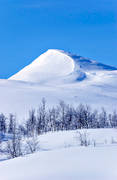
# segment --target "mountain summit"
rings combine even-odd
[[[49,50],[40,56],[29,65],[27,66],[19,72],[10,78],[10,79],[26,81],[39,82],[59,77],[64,76],[66,76],[70,74],[74,71],[74,62],[72,58],[68,56],[64,53],[61,52],[57,50]]]
[[[108,71],[115,70],[116,70],[116,68],[106,65],[102,64],[84,57],[65,52],[61,50],[57,50],[51,49],[41,55],[29,65],[11,77],[9,78],[12,80],[16,80],[32,82],[44,82],[60,80],[64,80],[64,82],[79,81],[80,79],[80,81],[86,78],[87,76],[87,72],[105,70],[110,70]]]

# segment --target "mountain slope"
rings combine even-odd
[[[99,63],[92,60],[61,51],[57,50],[49,50],[38,58],[31,64],[13,76],[8,80],[0,80],[0,112],[7,114],[11,113],[15,113],[19,121],[23,121],[27,118],[29,110],[33,108],[37,108],[42,98],[45,97],[49,106],[56,105],[60,100],[64,100],[67,103],[72,104],[76,106],[80,103],[87,104],[91,105],[92,108],[96,108],[100,109],[101,107],[105,107],[109,112],[115,110],[117,106],[117,72],[116,68]]]
[[[70,74],[74,71],[74,63],[73,59],[68,56],[67,55],[60,52],[61,51],[53,50],[48,50],[47,52],[43,54],[34,61],[29,65],[15,75],[10,78],[10,79],[26,81],[39,82],[46,81],[54,79],[64,77],[62,76],[66,76]]]
[[[82,80],[86,78],[87,76],[86,72],[93,71],[107,70],[111,71],[113,70],[117,70],[116,68],[99,63],[98,63],[95,61],[84,58],[80,56],[73,55],[69,53],[63,52],[65,51],[55,50],[49,50],[40,56],[34,61],[29,65],[19,72],[11,77],[10,79],[13,80],[17,80],[33,82],[39,82],[43,83],[44,82],[48,82],[54,80],[58,80],[58,82],[61,82],[61,80],[67,80],[68,83],[71,82],[78,80]]]

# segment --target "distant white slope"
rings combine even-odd
[[[112,144],[112,139],[116,141],[117,139],[117,133],[116,129],[93,129],[83,130],[79,130],[80,133],[86,132],[88,140],[92,143],[95,139],[95,147],[91,145],[87,147],[81,147],[79,144],[79,138],[77,138],[78,133],[77,135],[76,131],[63,131],[53,133],[49,133],[39,136],[39,140],[41,151],[32,155],[27,155],[26,157],[22,157],[11,160],[0,162],[0,180],[116,180],[117,178],[117,165],[116,167],[117,158],[116,154],[117,150],[117,144],[116,142]]]
[[[79,80],[81,81],[87,77],[86,72],[92,71],[107,70],[116,70],[116,68],[99,63],[95,62],[97,61],[90,60],[86,58],[79,56],[70,54],[63,51],[57,50],[49,50],[40,56],[34,61],[16,74],[11,77],[10,79],[13,80],[17,80],[33,82],[39,82],[43,83],[51,81],[52,82],[53,80],[58,82],[62,83],[62,81],[67,83],[72,82]]]
[[[66,76],[70,74],[74,71],[74,67],[75,67],[73,59],[60,51],[56,50],[48,50],[48,51],[40,56],[34,61],[29,65],[15,75],[10,78],[10,79],[15,80],[28,81],[37,82],[41,82],[50,80],[58,78],[61,78],[62,76]]]
[[[25,122],[25,120],[28,116],[29,110],[33,108],[37,109],[43,97],[45,97],[47,101],[47,107],[50,106],[56,105],[60,100],[64,100],[65,102],[73,105],[76,106],[81,103],[90,105],[93,109],[98,108],[99,110],[102,106],[104,107],[109,111],[107,112],[111,112],[116,109],[117,105],[117,73],[111,72],[110,74],[106,72],[105,74],[103,73],[99,75],[99,73],[93,77],[89,79],[75,83],[63,84],[56,84],[52,85],[48,84],[38,84],[7,80],[0,80],[0,112],[7,114],[12,113],[16,114],[17,118],[19,122]]]

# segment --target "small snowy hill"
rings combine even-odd
[[[41,55],[29,65],[16,74],[11,77],[7,80],[0,80],[0,112],[9,114],[10,113],[15,113],[17,116],[20,122],[27,118],[28,113],[30,109],[38,107],[42,98],[45,97],[49,107],[57,104],[60,100],[64,100],[67,103],[72,104],[76,106],[80,103],[87,104],[94,108],[98,108],[105,107],[109,112],[114,110],[117,106],[117,68],[102,64],[92,60],[58,50],[49,50]]]

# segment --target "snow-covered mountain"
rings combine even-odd
[[[88,72],[94,71],[94,72],[98,71],[102,71],[109,70],[107,71],[117,70],[116,68],[96,62],[97,61],[90,60],[86,58],[79,56],[70,54],[63,51],[57,50],[49,50],[40,56],[34,61],[29,65],[16,74],[11,77],[10,79],[13,80],[18,80],[30,82],[48,82],[53,80],[57,81],[58,79],[59,83],[61,80],[67,80],[68,83],[72,81],[82,80],[88,77]]]
[[[60,50],[49,50],[41,55],[29,65],[16,74],[11,77],[7,80],[0,80],[0,111],[4,113],[16,113],[20,121],[27,117],[29,109],[33,108],[38,106],[42,98],[45,97],[47,101],[49,106],[58,103],[61,99],[68,103],[75,105],[82,103],[91,105],[94,108],[100,108],[103,106],[110,111],[112,111],[116,108],[117,104],[117,68],[102,64],[84,57],[79,56],[70,54]]]

